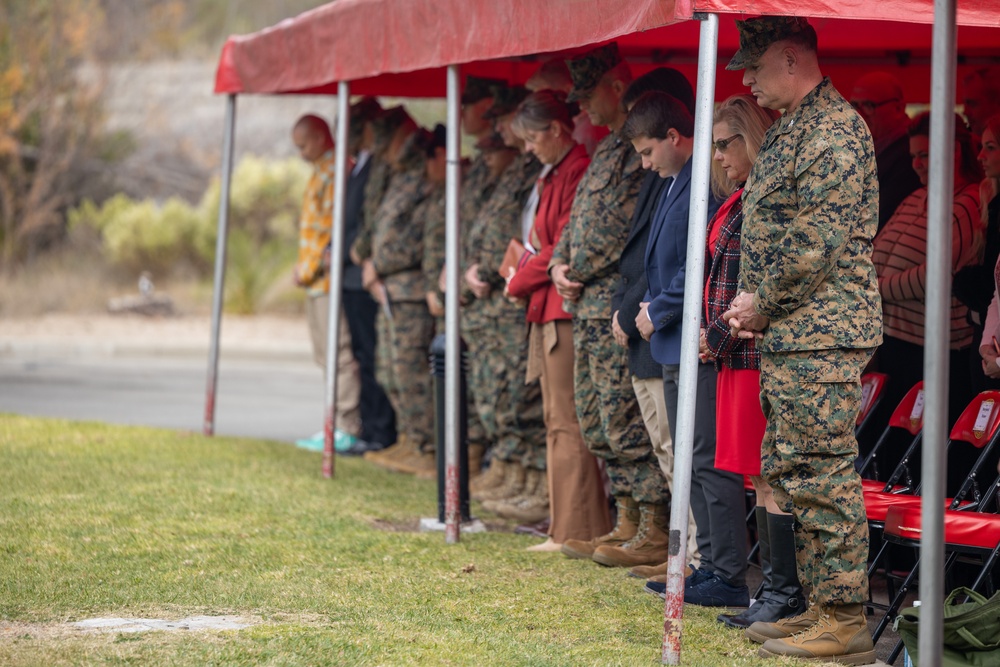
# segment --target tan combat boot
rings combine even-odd
[[[629,567],[662,563],[668,558],[669,536],[669,505],[663,504],[640,503],[640,520],[636,535],[630,540],[618,546],[607,544],[596,547],[592,557],[595,562],[610,567]]]
[[[383,450],[370,452],[366,452],[363,456],[364,459],[369,461],[380,467],[386,468],[388,463],[395,462],[411,457],[416,453],[416,446],[408,440],[404,434],[400,434],[395,444]]]
[[[524,475],[524,482],[520,489],[520,493],[507,497],[502,497],[491,500],[484,501],[483,506],[485,509],[501,516],[508,516],[501,512],[506,512],[515,505],[531,497],[536,491],[538,480],[531,469],[522,468]]]
[[[468,448],[468,454],[467,458],[468,464],[468,478],[471,480],[479,476],[482,469],[482,462],[486,447],[481,444],[471,444]]]
[[[526,476],[526,469],[517,462],[507,462],[504,468],[504,478],[502,483],[490,489],[484,490],[478,494],[478,499],[485,504],[489,501],[504,500],[516,497],[522,493],[524,488]]]
[[[819,614],[819,607],[811,606],[801,614],[783,619],[772,623],[754,622],[745,631],[745,635],[754,642],[763,644],[770,639],[783,639],[804,631],[818,622]]]
[[[489,468],[483,473],[470,480],[470,496],[475,500],[482,500],[479,496],[484,491],[495,488],[502,484],[504,480],[505,468],[508,464],[502,460],[494,458]]]
[[[413,474],[421,479],[437,479],[437,464],[436,453],[433,451],[428,452],[424,451],[414,456],[404,459],[397,464],[396,471],[407,474]]]
[[[632,497],[616,497],[617,513],[617,520],[616,524],[610,533],[588,541],[569,539],[563,545],[561,551],[567,557],[577,559],[591,559],[596,548],[603,545],[618,546],[635,536],[638,530],[639,510],[638,504]]]
[[[531,489],[530,493],[527,492],[515,500],[496,507],[494,510],[498,515],[524,523],[536,523],[549,516],[549,496],[546,472],[535,469],[528,469],[525,489]]]
[[[875,651],[864,613],[863,605],[859,603],[820,608],[816,622],[806,630],[784,638],[768,639],[759,650],[759,656],[767,658],[785,656],[851,665],[867,665],[875,662]]]

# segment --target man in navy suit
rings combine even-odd
[[[674,179],[661,193],[651,224],[645,255],[648,292],[634,323],[644,339],[649,340],[653,358],[664,366],[664,392],[672,438],[676,432],[682,313],[687,249],[687,237],[691,192],[691,158],[693,150],[693,116],[679,100],[664,92],[648,92],[636,101],[621,132],[642,157],[643,167],[657,172],[660,177]],[[701,554],[701,567],[685,582],[685,602],[707,606],[748,606],[749,592],[745,582],[747,540],[742,476],[715,469],[715,417],[716,371],[713,364],[700,364],[699,371],[695,433],[692,456],[691,506],[698,528],[697,541]],[[712,198],[709,203],[709,218],[718,210],[719,202]],[[659,593],[666,585],[649,581],[648,588]]]

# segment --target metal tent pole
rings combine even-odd
[[[227,98],[223,145],[223,152],[220,177],[221,185],[217,230],[211,334],[203,430],[204,435],[214,435],[220,334],[223,304],[227,246],[228,225],[230,206],[230,187],[233,168],[233,152],[236,111],[236,94],[229,94]]]
[[[704,272],[711,156],[713,104],[714,99],[718,40],[718,15],[697,13],[694,18],[702,22],[700,27],[696,105],[686,266],[686,274],[682,320],[682,343],[680,359],[676,437],[674,443],[673,501],[671,506],[669,552],[661,663],[671,665],[680,664],[683,617],[684,578],[687,562],[686,552],[697,387],[699,342],[703,296],[703,282],[701,278]]]
[[[331,234],[331,243],[329,275],[329,303],[326,360],[326,381],[324,411],[324,432],[323,477],[331,478],[335,471],[334,438],[338,373],[337,362],[339,355],[344,256],[346,187],[348,178],[348,152],[350,115],[349,104],[349,82],[341,81],[338,85],[337,110],[337,125],[335,143],[335,178]]]
[[[948,437],[948,397],[951,283],[952,214],[954,185],[954,162],[950,157],[954,152],[954,112],[956,65],[956,0],[935,0],[932,55],[931,103],[930,150],[931,158],[928,189],[927,251],[927,278],[924,367],[925,405],[922,456],[922,469],[929,472],[922,493],[921,575],[919,589],[922,606],[919,634],[919,653],[922,664],[940,664],[942,657],[944,534],[944,503],[946,472],[946,445]]]
[[[461,178],[460,151],[460,89],[459,66],[451,65],[447,68],[446,215],[446,261],[445,332],[446,336],[445,367],[445,519],[446,544],[458,543],[460,536],[460,520],[458,466],[460,429],[459,419],[460,375],[461,354],[460,347],[459,293],[460,257],[459,191]]]

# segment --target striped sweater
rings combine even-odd
[[[904,199],[886,224],[873,241],[873,261],[878,277],[883,304],[884,334],[921,346],[924,342],[925,298],[926,291],[927,189],[922,187]],[[982,242],[982,234],[980,222],[978,184],[969,184],[956,192],[953,210],[952,235],[952,273],[966,266],[978,263]],[[950,321],[950,349],[961,349],[972,343],[972,329],[967,320],[967,307],[952,297]]]

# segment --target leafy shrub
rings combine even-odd
[[[231,187],[226,287],[227,308],[242,313],[256,312],[265,291],[283,273],[290,272],[296,254],[298,213],[308,174],[308,166],[296,159],[275,162],[249,156],[242,160],[234,171]],[[173,197],[160,205],[152,200],[134,200],[122,194],[112,197],[99,206],[88,200],[69,212],[70,229],[76,233],[97,234],[105,260],[119,268],[136,274],[145,270],[157,275],[167,275],[180,266],[194,268],[202,278],[211,278],[214,264],[220,191],[219,179],[214,179],[196,206]]]

